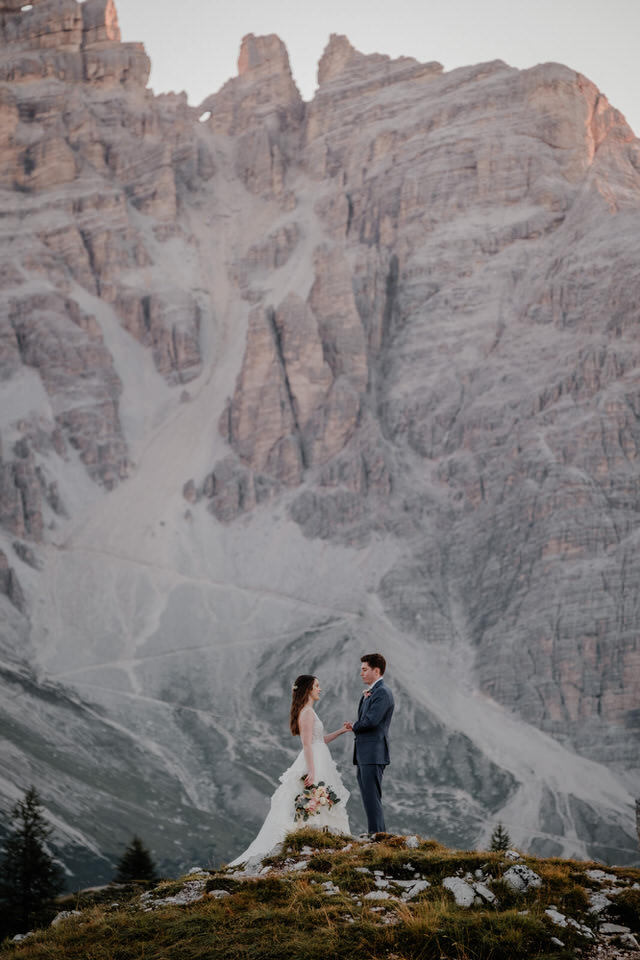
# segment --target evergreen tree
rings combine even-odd
[[[490,850],[494,852],[504,851],[510,848],[512,843],[508,833],[501,823],[498,823],[491,836]]]
[[[148,850],[144,846],[140,838],[135,835],[118,863],[116,878],[116,882],[125,883],[140,881],[152,881],[157,879],[157,875],[155,865]]]
[[[4,853],[0,862],[0,911],[2,931],[6,934],[28,931],[33,922],[38,920],[52,900],[63,888],[63,873],[46,850],[46,843],[51,833],[43,815],[40,799],[33,785],[26,793],[24,799],[18,802],[11,812],[11,819],[14,825],[4,844]]]

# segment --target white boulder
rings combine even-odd
[[[460,877],[448,877],[443,880],[443,886],[453,894],[456,904],[465,907],[470,907],[477,901],[476,894],[472,886]]]
[[[81,912],[76,910],[70,911],[63,911],[59,912],[56,916],[51,922],[51,926],[55,927],[66,920],[81,916]]]
[[[364,897],[365,900],[386,900],[391,898],[391,894],[390,894],[385,890],[376,890],[368,892]]]
[[[542,885],[542,880],[540,876],[524,864],[515,864],[504,873],[502,878],[509,888],[515,892],[519,892],[524,893],[531,889],[539,889]]]
[[[401,898],[406,901],[414,899],[421,893],[431,885],[427,880],[418,880],[413,882],[409,888],[407,888]]]

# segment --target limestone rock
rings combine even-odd
[[[127,289],[119,292],[115,306],[123,321],[123,325],[138,341],[151,348],[156,367],[169,383],[185,383],[198,376],[201,370],[200,336],[201,309],[194,297],[180,291],[161,291],[152,295]]]
[[[243,38],[238,61],[238,76],[229,81],[218,93],[206,99],[200,106],[201,115],[209,111],[211,115],[207,123],[214,131],[235,137],[235,163],[237,174],[250,192],[266,196],[282,197],[285,192],[285,178],[299,134],[299,125],[304,112],[303,102],[292,78],[287,51],[280,39],[274,35],[259,37],[249,34]]]
[[[326,362],[315,316],[303,301],[294,294],[290,294],[279,306],[273,317],[274,328],[295,424],[300,434],[305,463],[318,459],[315,455],[315,428],[314,415],[326,399],[333,380],[330,367]]]
[[[430,887],[430,882],[422,879],[423,880],[417,880],[410,885],[401,896],[404,901],[409,901],[413,900],[423,892]]]
[[[367,385],[367,363],[365,337],[345,264],[338,251],[330,253],[323,248],[315,253],[316,278],[307,305],[293,292],[273,311],[251,310],[243,370],[237,381],[235,394],[222,420],[223,432],[240,457],[254,469],[272,476],[288,487],[301,483],[304,467],[329,461],[342,451],[356,430],[361,410],[361,397]],[[268,464],[266,451],[276,449],[275,436],[284,441]]]
[[[70,920],[75,920],[75,918],[82,916],[81,911],[75,910],[65,910],[60,912],[52,919],[50,926],[56,927]]]
[[[51,400],[55,419],[79,453],[92,476],[110,489],[126,474],[128,466],[126,449],[119,420],[118,403],[121,383],[113,367],[113,359],[104,346],[102,335],[94,319],[83,314],[76,302],[51,294],[30,296],[10,303],[9,321],[14,330],[22,361],[25,365],[36,369]],[[86,389],[88,377],[90,381],[91,404],[78,404],[81,387]]]
[[[296,424],[291,395],[287,389],[283,358],[273,314],[257,307],[250,312],[245,361],[237,382],[234,398],[221,423],[227,438],[241,460],[259,472],[273,472],[286,483],[297,484],[301,475],[302,463],[299,445],[297,450],[293,432]],[[290,457],[285,454],[285,445],[290,439]]]
[[[553,907],[545,909],[545,913],[554,924],[563,928],[572,927],[582,935],[588,939],[594,939],[593,931],[585,924],[580,923],[571,917],[567,917]]]
[[[251,279],[263,280],[271,271],[279,269],[287,263],[300,239],[300,228],[296,222],[291,222],[280,228],[272,234],[265,240],[251,246],[245,255],[240,259],[234,272],[234,278],[241,289],[244,297],[249,299],[255,295],[249,286]]]
[[[320,247],[315,253],[315,282],[310,293],[309,303],[317,319],[326,357],[335,377],[344,375],[357,391],[362,391],[366,388],[368,377],[366,343],[363,329],[354,298],[350,272],[343,253],[339,248]]]
[[[12,460],[0,459],[0,524],[11,534],[38,542],[42,541],[44,530],[44,512],[47,501],[58,512],[62,512],[55,485],[51,486],[35,458],[32,440],[26,435],[14,444]]]
[[[328,460],[342,449],[355,430],[360,408],[360,397],[346,374],[334,377],[314,312],[296,295],[290,294],[275,311],[256,308],[250,312],[245,356],[234,394],[221,420],[222,432],[243,462],[259,473],[264,473],[285,486],[295,486],[301,483],[304,467]]]
[[[473,889],[479,897],[487,903],[493,903],[497,900],[495,894],[491,891],[487,885],[479,881],[474,881],[472,884]]]
[[[606,922],[599,925],[599,932],[608,935],[628,934],[631,932],[629,927],[619,924]]]
[[[83,36],[83,48],[88,48],[91,44],[106,43],[121,43],[121,37],[116,8],[113,0],[85,0],[82,6]]]
[[[469,907],[479,901],[472,886],[460,877],[445,877],[442,882],[444,888],[450,891],[454,897],[456,904],[463,907]]]
[[[0,368],[14,374],[23,363],[37,371],[53,407],[51,432],[60,429],[78,451],[91,477],[110,489],[128,473],[129,456],[117,409],[121,384],[96,320],[80,307],[75,284],[118,311],[126,328],[150,350],[155,366],[171,385],[194,379],[201,371],[200,326],[206,297],[172,285],[164,270],[165,289],[149,291],[149,277],[139,274],[152,268],[155,241],[143,236],[134,221],[138,211],[163,223],[175,224],[179,191],[193,191],[213,173],[210,153],[193,128],[193,114],[183,97],[147,98],[143,90],[151,67],[141,44],[122,44],[114,0],[45,0],[28,10],[15,7],[1,16],[0,77],[4,82],[0,96],[0,185],[16,191],[6,220],[16,224],[17,240],[0,239],[0,316]],[[26,517],[12,499],[16,476],[25,486],[25,460],[11,468],[13,481],[4,480],[3,514],[13,532],[42,539],[44,529],[32,496]],[[28,196],[43,197],[29,206]]]
[[[505,871],[502,878],[509,888],[516,892],[524,893],[530,889],[536,889],[542,886],[542,881],[539,875],[523,864],[516,864]]]
[[[212,115],[210,122],[214,129],[229,135],[243,134],[259,120],[277,118],[279,130],[285,130],[302,117],[302,102],[292,78],[287,51],[281,40],[275,35],[256,37],[251,33],[243,38],[238,60],[238,76],[227,83],[221,91],[202,103],[200,111],[210,110]]]
[[[220,522],[228,522],[237,518],[239,514],[252,510],[257,505],[265,502],[275,496],[279,489],[279,484],[274,479],[241,466],[234,458],[227,458],[217,463],[214,470],[205,479],[202,490],[204,497],[210,500],[209,508]]]
[[[375,890],[367,893],[363,896],[363,900],[374,901],[379,901],[388,900],[392,898],[391,894],[385,890]],[[331,892],[340,892],[337,888],[335,890],[331,890]]]
[[[6,596],[13,605],[21,612],[25,612],[25,599],[23,591],[14,569],[9,566],[8,559],[2,550],[0,550],[0,593]]]
[[[76,0],[46,0],[46,2],[32,4],[31,9],[23,12],[21,8],[26,4],[15,5],[11,3],[14,12],[5,13],[0,24],[0,36],[6,45],[11,45],[13,50],[32,50],[53,48],[78,50],[82,40],[82,11]]]

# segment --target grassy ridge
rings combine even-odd
[[[565,960],[595,945],[576,928],[555,926],[544,911],[551,906],[597,932],[596,916],[589,911],[589,895],[604,885],[586,874],[598,865],[572,861],[525,858],[525,862],[543,879],[542,887],[523,894],[513,893],[501,878],[511,864],[502,854],[451,851],[430,840],[421,843],[417,849],[407,849],[403,838],[388,837],[374,844],[350,844],[342,838],[306,830],[290,835],[281,854],[264,862],[270,868],[266,875],[248,879],[226,869],[197,876],[202,898],[185,905],[148,906],[155,900],[181,893],[194,877],[159,884],[141,901],[141,889],[111,889],[101,904],[69,899],[64,909],[84,907],[81,916],[36,933],[20,943],[4,943],[1,955],[23,960],[223,960],[327,960],[345,958],[404,960]],[[619,888],[606,917],[640,930],[640,879],[639,870],[611,869]],[[442,884],[444,877],[472,875],[481,871],[497,897],[497,903],[459,907]],[[404,902],[398,880],[407,882],[419,875],[431,884],[412,901]],[[383,888],[395,899],[366,900],[366,894]],[[290,869],[304,860],[305,870]]]

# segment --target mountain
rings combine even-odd
[[[621,864],[638,862],[632,799],[640,794],[638,479],[640,385],[640,144],[622,117],[586,77],[555,63],[520,71],[498,61],[445,72],[439,64],[358,53],[343,36],[332,36],[320,62],[314,101],[302,102],[278,37],[244,37],[236,77],[194,109],[183,94],[155,95],[147,87],[149,62],[141,44],[122,43],[113,0],[4,0],[0,17],[0,631],[2,643],[2,806],[7,810],[28,784],[36,784],[51,816],[71,884],[107,877],[133,831],[143,838],[164,871],[229,858],[249,841],[264,815],[268,796],[298,747],[286,730],[290,687],[297,673],[318,673],[324,690],[319,712],[331,730],[355,711],[360,654],[383,651],[397,704],[385,794],[392,827],[468,848],[484,843],[499,819],[519,846],[538,855],[592,857]],[[333,751],[354,791],[349,745],[343,737]],[[356,796],[349,805],[354,830],[364,827]]]

